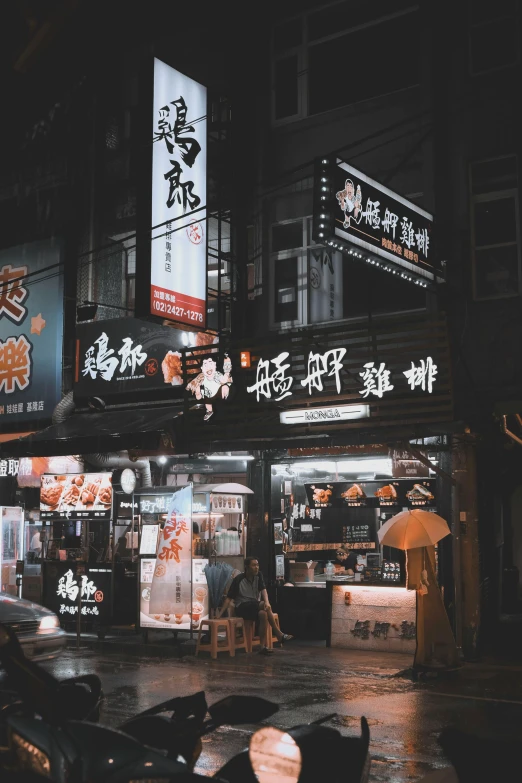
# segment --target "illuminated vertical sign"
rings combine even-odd
[[[205,87],[156,58],[154,64],[152,163],[150,304],[149,315],[201,328],[206,325],[207,269],[206,181],[207,177],[207,91]]]

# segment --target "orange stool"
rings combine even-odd
[[[218,652],[228,652],[231,657],[235,657],[235,648],[232,636],[230,623],[228,618],[220,619],[204,619],[200,621],[199,631],[196,646],[196,657],[200,651],[206,651],[210,652],[212,658],[216,660]],[[203,643],[201,639],[204,629],[208,629],[210,636],[210,643]],[[220,642],[218,636],[219,632],[224,630],[225,634],[224,644]]]
[[[230,631],[231,643],[235,650],[240,649],[245,649],[245,652],[248,652],[248,644],[244,618],[232,616],[227,619],[230,625]],[[238,629],[241,633],[238,639],[237,633]]]

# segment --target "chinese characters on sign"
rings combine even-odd
[[[81,588],[81,614],[85,616],[100,616],[100,605],[103,603],[104,595],[103,591],[99,589],[89,575],[81,574],[80,583],[71,568],[64,575],[59,578],[56,594],[63,601],[59,607],[58,613],[75,615],[78,611],[78,595]]]
[[[290,362],[285,363],[289,356],[289,352],[283,352],[274,359],[269,360],[259,359],[256,372],[256,382],[247,388],[247,393],[255,393],[257,401],[274,397],[276,402],[292,395],[291,389],[295,379],[288,371],[291,366]],[[323,391],[323,376],[335,378],[336,391],[340,395],[342,388],[341,374],[344,368],[342,360],[346,353],[345,347],[327,351],[323,354],[309,352],[307,368],[308,372],[306,379],[301,380],[301,385],[308,388],[308,392],[311,396],[314,390]],[[391,373],[384,363],[369,362],[363,365],[363,371],[359,373],[363,387],[359,392],[365,399],[372,395],[381,399],[385,393],[393,391],[396,385],[390,383]],[[411,361],[411,369],[403,371],[411,390],[419,389],[432,393],[438,369],[432,358],[428,357],[417,364]]]
[[[160,514],[167,513],[169,503],[172,497],[168,495],[152,496],[140,496],[139,505],[141,514]]]
[[[341,160],[333,157],[317,161],[314,187],[317,212],[314,216],[314,240],[323,245],[328,245],[341,253],[352,255],[389,272],[426,287],[427,281],[444,280],[442,265],[437,258],[434,240],[433,216],[415,204]]]
[[[204,241],[206,213],[206,117],[207,113],[206,88],[155,58],[154,65],[152,164],[152,216],[151,277],[149,313],[175,321],[204,327],[206,316],[206,245]]]
[[[0,251],[0,420],[8,417],[9,422],[43,418],[45,414],[50,414],[61,394],[61,369],[63,316],[62,277],[59,270],[50,275],[46,272],[49,267],[59,267],[60,255],[59,244],[47,240]]]
[[[2,459],[0,462],[0,477],[4,477],[11,476],[15,477],[18,475],[19,467],[19,460],[13,459]]]
[[[93,380],[98,377],[111,382],[117,369],[119,374],[114,380],[134,380],[145,376],[145,371],[137,375],[137,369],[143,365],[147,358],[147,353],[143,352],[141,343],[134,345],[131,338],[124,338],[120,349],[117,353],[119,360],[115,354],[114,349],[108,347],[109,341],[107,334],[103,331],[99,338],[94,341],[94,345],[90,346],[85,353],[82,375],[85,376],[89,375]]]

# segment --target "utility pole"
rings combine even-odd
[[[453,505],[454,563],[456,590],[456,626],[458,647],[462,646],[464,656],[468,661],[478,658],[478,637],[480,626],[480,572],[478,530],[478,515],[476,469],[476,449],[474,436],[468,433],[456,440],[452,454],[452,471],[457,483]]]

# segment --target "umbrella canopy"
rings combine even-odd
[[[217,609],[220,604],[225,587],[234,570],[228,563],[220,562],[213,565],[205,565],[204,570],[209,590],[209,596],[210,604],[212,609]]]
[[[381,544],[404,550],[434,545],[451,532],[446,521],[436,514],[418,509],[413,509],[400,512],[387,521],[377,533]]]
[[[232,482],[230,483],[225,483],[214,485],[212,491],[214,492],[234,494],[255,494],[252,490],[244,485],[237,483]]]

